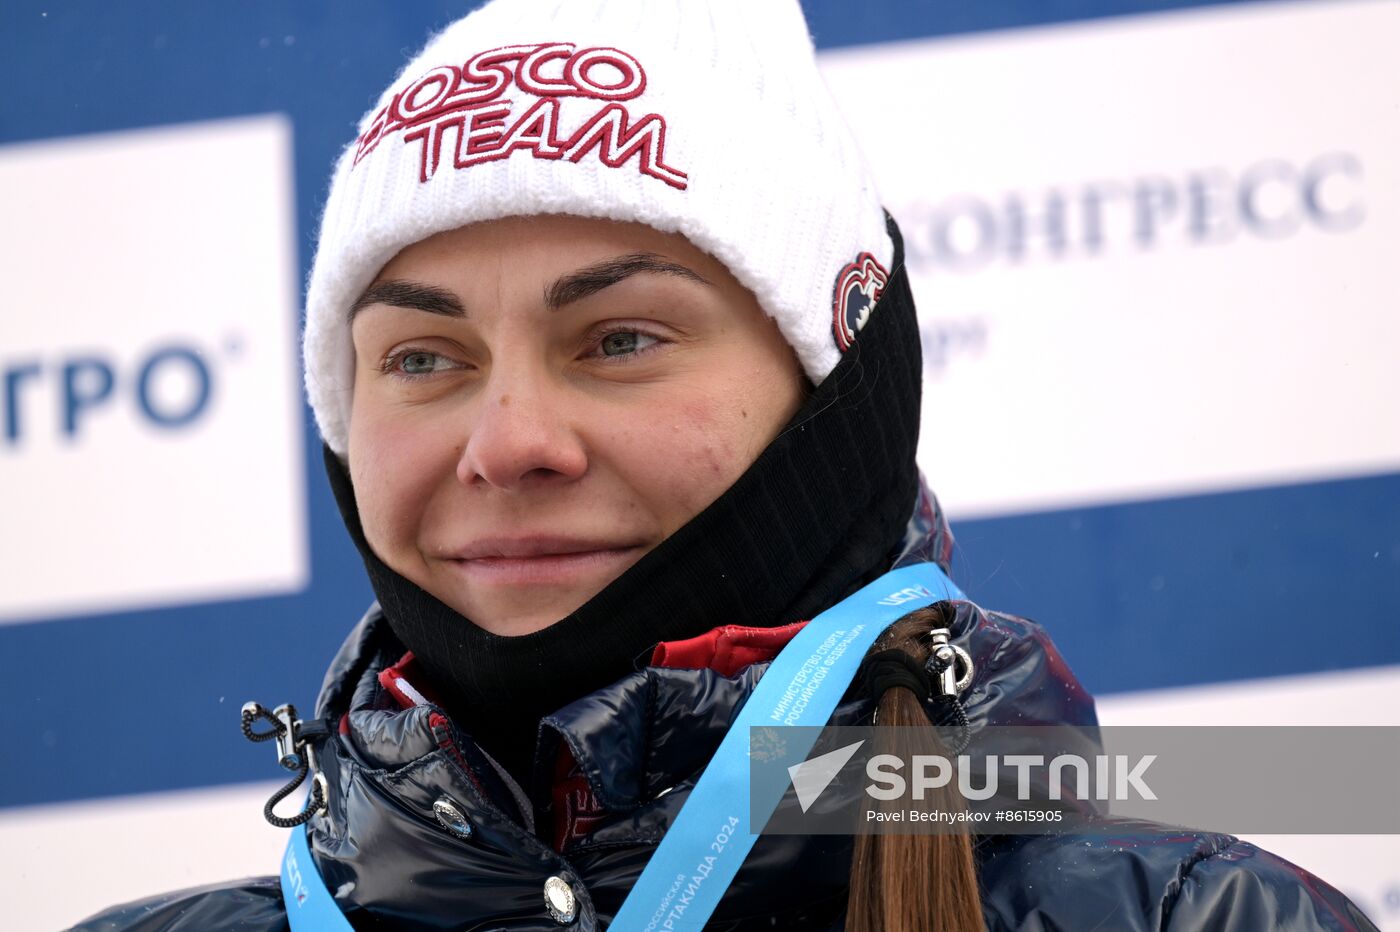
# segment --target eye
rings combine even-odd
[[[408,349],[392,355],[385,360],[382,367],[385,371],[398,378],[415,378],[427,376],[442,370],[461,367],[456,362],[440,354],[424,350]]]
[[[402,365],[403,371],[409,374],[423,374],[434,370],[434,363],[437,358],[434,354],[426,352],[413,352],[403,356]]]
[[[620,357],[637,354],[646,350],[660,342],[658,338],[638,331],[616,331],[607,334],[600,340],[599,349],[602,355],[609,357]]]

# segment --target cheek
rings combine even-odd
[[[708,490],[719,485],[716,494],[705,495],[707,502],[734,482],[748,465],[744,453],[746,446],[738,415],[738,408],[719,399],[691,400],[682,406],[677,431],[687,468],[683,477],[699,489]]]
[[[411,419],[400,417],[376,417],[372,410],[362,414],[357,411],[352,415],[349,445],[350,469],[361,519],[367,539],[381,558],[392,565],[399,563],[403,556],[415,552],[421,524],[438,477],[444,468],[451,474],[457,462],[450,449],[439,449],[426,439],[442,435],[414,427]]]
[[[676,531],[728,489],[747,469],[764,443],[752,436],[751,419],[736,400],[690,395],[652,418],[633,419],[638,426],[612,434],[617,444],[610,459],[616,463],[626,463],[627,481],[634,496],[661,522],[666,534]]]

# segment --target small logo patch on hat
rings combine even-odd
[[[888,272],[869,252],[860,254],[855,261],[843,268],[836,278],[833,305],[833,333],[839,349],[844,353],[853,344],[859,331],[863,328],[888,281]]]

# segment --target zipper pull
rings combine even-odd
[[[931,673],[935,676],[941,695],[956,699],[971,683],[974,673],[975,667],[970,656],[963,648],[951,643],[951,631],[947,628],[937,628],[930,631],[931,649],[928,665]],[[962,668],[962,674],[958,676],[959,663]]]
[[[248,702],[241,708],[241,729],[247,739],[254,742],[276,741],[279,766],[296,773],[292,781],[272,795],[264,808],[264,815],[269,823],[282,828],[290,828],[303,824],[314,816],[327,812],[328,783],[317,762],[314,744],[331,734],[326,721],[303,721],[297,718],[295,707],[289,703],[279,706],[271,712],[256,702]],[[312,792],[302,812],[290,818],[278,817],[272,810],[279,802],[294,791],[306,778],[312,772]],[[272,728],[267,731],[255,731],[253,725],[257,720],[267,721]]]

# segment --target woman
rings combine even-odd
[[[316,756],[303,856],[290,880],[256,879],[174,894],[113,909],[80,929],[281,929],[318,895],[355,928],[588,929],[635,927],[615,918],[773,660],[810,620],[896,567],[949,566],[953,539],[914,465],[920,398],[919,336],[895,225],[885,217],[853,137],[826,97],[796,2],[497,2],[435,37],[366,115],[332,182],[307,300],[306,373],[331,483],[378,597],[330,666],[313,720],[249,710],[244,730],[267,718],[297,761]],[[1111,835],[882,837],[760,836],[708,919],[714,929],[1370,928],[1339,893],[1289,864],[1226,836],[1123,823]],[[848,724],[928,723],[942,662],[930,656],[929,630],[945,628],[962,654],[952,672],[963,680],[939,708],[975,729],[996,722],[1094,724],[1092,703],[1036,625],[958,600],[923,606],[886,632],[828,720]],[[635,928],[697,928],[704,918],[675,902]]]

